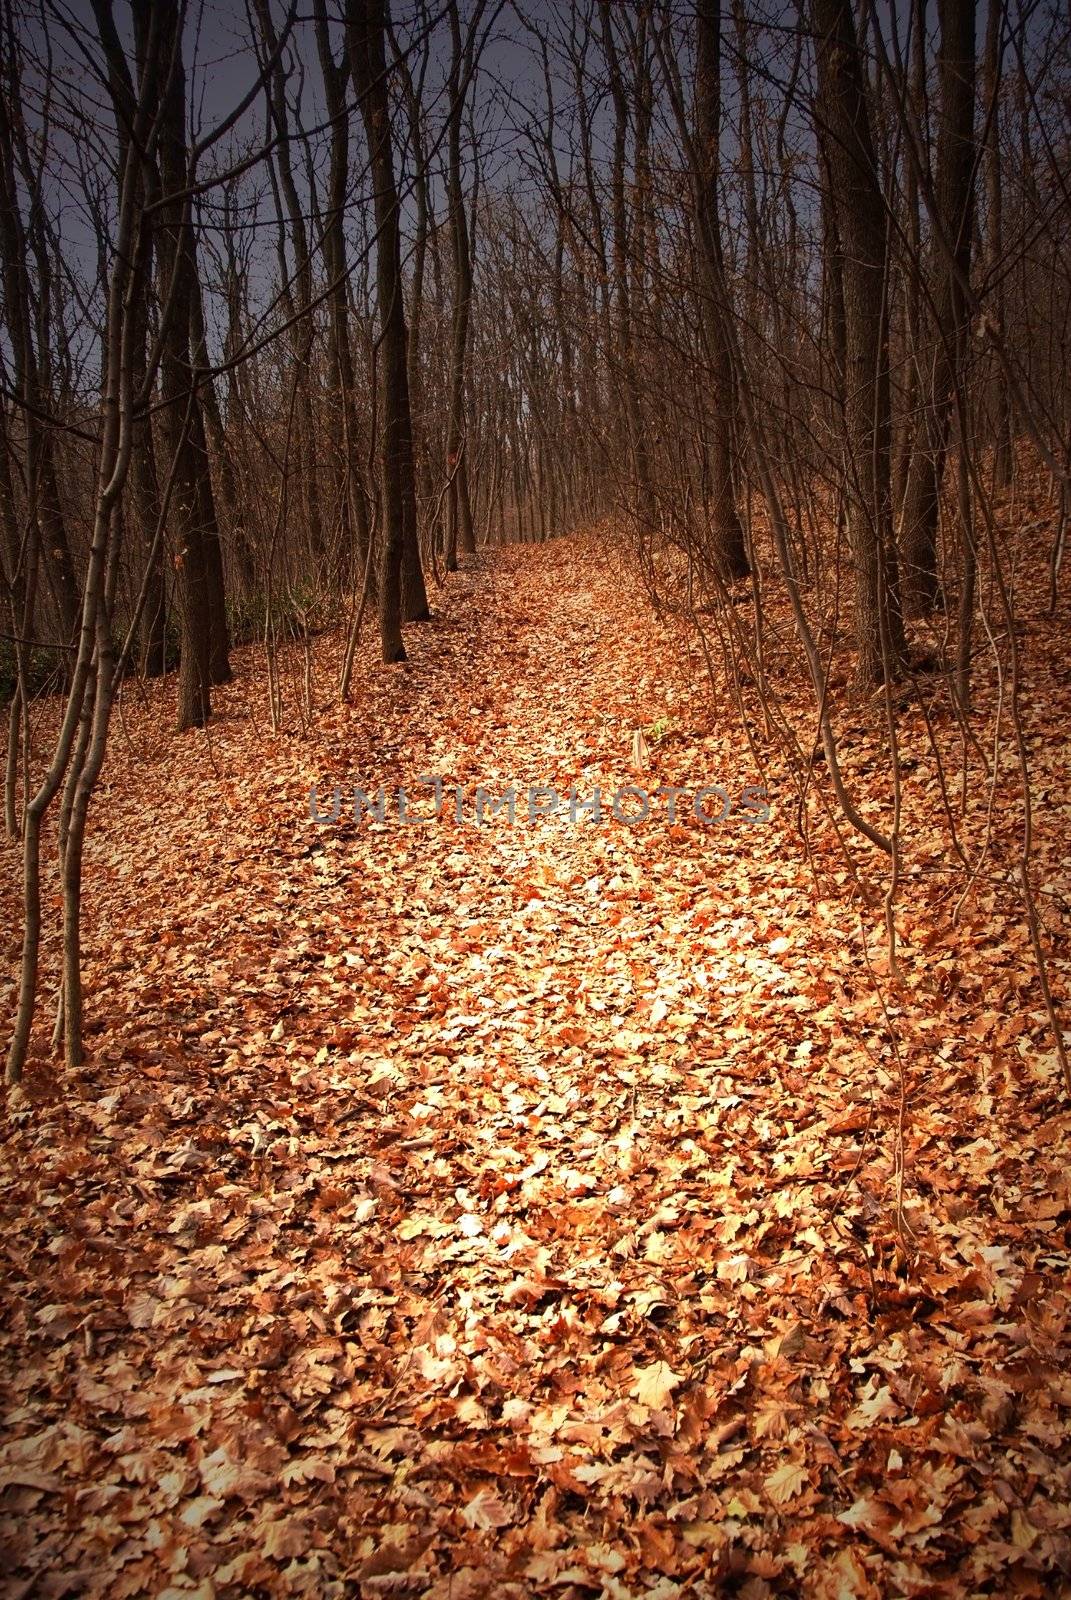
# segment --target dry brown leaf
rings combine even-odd
[[[480,1489],[464,1507],[461,1512],[462,1519],[473,1529],[482,1530],[492,1530],[507,1526],[515,1520],[515,1512],[494,1490],[485,1487]]]
[[[800,1462],[787,1460],[764,1479],[764,1486],[771,1501],[780,1506],[787,1504],[801,1493],[808,1480],[806,1469]]]
[[[684,1381],[665,1361],[660,1360],[648,1366],[636,1369],[630,1392],[644,1405],[653,1410],[663,1410],[674,1390]]]

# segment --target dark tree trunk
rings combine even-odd
[[[933,223],[935,338],[932,388],[908,474],[901,530],[905,599],[908,616],[925,615],[942,602],[936,557],[940,490],[947,450],[955,390],[962,368],[968,329],[966,285],[970,267],[973,211],[975,40],[975,0],[938,0],[941,35],[938,63],[940,102]]]
[[[160,367],[162,428],[174,481],[172,508],[181,626],[178,721],[180,731],[204,725],[211,713],[212,650],[213,636],[207,544],[210,531],[204,525],[205,500],[200,480],[207,467],[190,351],[191,302],[195,287],[195,262],[192,250],[192,222],[189,198],[180,198],[187,185],[185,129],[185,78],[181,54],[182,8],[177,0],[155,0],[164,14],[167,37],[173,41],[169,78],[163,93],[159,157],[161,203],[157,250],[159,297],[165,320]]]
[[[314,0],[316,35],[331,130],[331,148],[323,247],[329,287],[328,302],[331,331],[329,376],[340,426],[341,447],[332,453],[334,502],[341,507],[344,539],[344,563],[352,572],[363,573],[370,534],[366,493],[358,459],[359,430],[355,402],[355,382],[347,299],[347,249],[344,223],[346,192],[349,170],[349,109],[346,103],[350,67],[345,49],[340,63],[335,62],[332,51],[325,0]]]
[[[34,311],[28,268],[30,242],[21,216],[14,161],[16,120],[22,116],[16,62],[2,61],[4,81],[0,95],[0,250],[2,257],[4,316],[12,353],[15,396],[21,408],[26,442],[26,476],[30,519],[38,530],[45,575],[53,601],[61,644],[69,646],[77,635],[79,620],[79,592],[57,480],[52,429],[46,419],[53,401],[47,376],[50,369],[48,331]],[[35,322],[42,345],[34,349]],[[60,652],[61,669],[66,670],[67,652]],[[34,253],[39,259],[43,251],[39,243]]]
[[[715,557],[727,579],[734,580],[747,576],[750,571],[742,525],[736,509],[733,482],[734,390],[730,353],[724,337],[724,310],[716,307],[723,283],[718,191],[721,112],[721,0],[696,0],[695,140],[696,168],[693,179],[697,228],[703,272],[705,309],[704,328],[712,391],[709,445],[710,519],[716,544]]]
[[[812,0],[818,67],[817,116],[839,245],[844,323],[844,460],[849,539],[854,564],[855,624],[860,681],[872,683],[895,671],[905,652],[891,524],[890,461],[890,398],[885,214],[872,138],[865,77],[850,0]]]
[[[278,140],[273,159],[286,208],[295,266],[293,308],[297,315],[291,331],[291,346],[296,367],[297,447],[302,466],[300,480],[310,544],[315,556],[320,557],[325,549],[317,467],[317,431],[313,405],[311,363],[316,324],[311,314],[312,291],[312,266],[305,210],[294,176],[290,153],[292,131],[286,103],[286,74],[267,0],[253,0],[265,53],[274,59],[268,81],[268,101]]]
[[[347,39],[354,87],[358,96],[368,144],[376,226],[378,311],[381,329],[383,526],[379,596],[379,614],[382,658],[387,663],[406,659],[401,630],[403,557],[410,518],[415,538],[415,507],[411,421],[408,402],[407,339],[402,286],[399,211],[394,170],[384,42],[387,11],[386,0],[346,0]]]
[[[205,336],[201,286],[197,270],[196,243],[191,236],[190,247],[194,265],[191,299],[191,354],[193,367],[199,378],[195,407],[191,416],[194,446],[198,454],[198,499],[205,548],[210,618],[210,674],[213,685],[228,682],[232,676],[229,660],[230,641],[226,607],[226,590],[221,538],[208,441],[209,433],[214,444],[221,499],[228,515],[228,524],[233,524],[237,493],[222,419],[213,381],[202,376],[210,366]]]
[[[198,396],[202,411],[205,433],[215,467],[215,497],[226,530],[230,532],[237,518],[238,489],[215,382],[211,379],[203,379],[199,387]],[[207,372],[211,365],[206,339],[202,287],[197,279],[191,301],[191,353],[194,364],[202,372]]]
[[[149,415],[143,413],[134,423],[132,429],[130,472],[130,492],[140,543],[148,565],[145,588],[145,600],[139,624],[139,665],[145,677],[161,676],[167,669],[166,631],[167,615],[163,535],[157,536],[162,508],[152,427]],[[147,259],[143,262],[132,311],[134,321],[132,371],[135,391],[140,391],[145,381],[151,261]]]
[[[909,161],[905,178],[905,257],[904,320],[903,334],[906,375],[894,473],[894,500],[899,526],[903,524],[903,512],[910,476],[911,460],[919,428],[918,409],[922,390],[921,381],[923,308],[920,266],[922,256],[919,181],[915,163]],[[926,54],[926,24],[927,0],[911,0],[911,52],[907,83],[903,91],[908,114],[919,129],[924,143],[927,137]]]
[[[451,247],[454,285],[451,339],[449,415],[447,441],[448,467],[450,472],[449,505],[450,530],[447,563],[456,567],[456,552],[471,554],[476,552],[468,484],[464,407],[465,368],[472,289],[472,273],[469,246],[469,229],[461,178],[461,124],[466,92],[471,77],[474,36],[471,30],[467,48],[463,51],[456,3],[450,9],[452,54],[448,85],[450,100],[448,130],[448,185]],[[475,29],[478,14],[469,27]]]
[[[641,529],[648,538],[656,527],[657,515],[646,432],[642,416],[628,270],[630,245],[626,196],[626,163],[629,117],[629,98],[614,36],[613,9],[608,0],[599,0],[602,41],[609,72],[609,82],[614,112],[611,165],[612,278],[614,327],[610,353],[620,385],[620,396],[635,485],[635,510]]]
[[[431,208],[429,190],[428,163],[424,133],[422,95],[431,49],[430,36],[424,42],[415,79],[405,53],[399,50],[392,34],[391,39],[408,114],[412,193],[412,241],[410,255],[410,312],[407,331],[407,369],[417,497],[417,528],[421,527],[421,509],[430,507],[434,498],[429,450],[424,423],[423,386],[421,360],[421,341]],[[435,538],[436,529],[429,531]]]
[[[987,122],[985,148],[985,179],[987,210],[986,263],[994,285],[989,304],[989,313],[999,337],[1005,336],[1006,299],[1002,268],[1004,251],[1003,232],[1003,192],[1000,150],[1002,51],[1001,31],[1005,14],[1004,0],[989,0],[986,28],[984,74]],[[994,440],[994,473],[996,485],[1004,489],[1012,483],[1013,445],[1010,398],[1006,371],[998,359],[992,381],[992,424]]]

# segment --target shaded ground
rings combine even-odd
[[[881,903],[861,913],[829,826],[814,809],[810,862],[799,846],[796,793],[771,769],[771,819],[701,827],[687,807],[696,789],[763,782],[727,705],[713,707],[696,644],[665,630],[592,544],[503,551],[453,582],[432,625],[409,631],[409,665],[359,664],[355,705],[334,705],[338,641],[316,644],[312,718],[297,716],[302,661],[284,682],[284,731],[268,732],[261,669],[246,651],[209,736],[170,734],[172,685],[129,693],[96,805],[88,858],[90,1061],[64,1082],[43,1049],[8,1113],[4,1158],[1,1496],[7,1595],[706,1596],[1060,1595],[1069,1593],[1068,1122],[997,813],[987,870],[952,924],[963,882],[924,806],[937,790],[915,720],[906,721],[907,781],[922,808],[898,905],[904,982],[884,974]],[[556,817],[473,822],[475,788],[571,787],[678,784],[689,791],[672,826],[661,798],[644,825]],[[1043,908],[1059,996],[1067,975],[1066,744],[1037,727]],[[464,785],[464,819],[312,822],[308,788],[406,786],[414,809],[428,815],[427,773]],[[862,707],[848,742],[851,782],[878,799],[880,714]],[[1043,639],[1031,691],[1066,729],[1070,677]],[[896,1160],[903,1123],[905,1225],[898,1230]],[[649,731],[651,769],[632,766],[635,728]],[[12,901],[16,860],[6,849],[2,903]]]

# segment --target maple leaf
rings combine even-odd
[[[682,1383],[683,1379],[671,1369],[665,1361],[660,1360],[648,1366],[635,1369],[635,1378],[630,1390],[642,1404],[653,1410],[660,1410],[664,1408],[674,1390]]]
[[[806,1470],[799,1462],[788,1460],[764,1479],[764,1486],[771,1501],[776,1505],[785,1505],[798,1496],[808,1481]]]

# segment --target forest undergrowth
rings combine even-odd
[[[1019,846],[1013,751],[994,782],[956,786],[958,724],[937,687],[928,708],[967,838],[990,838],[973,886],[952,854],[920,704],[898,711],[904,800],[896,973],[889,970],[879,862],[868,846],[850,846],[861,889],[812,790],[801,808],[795,779],[776,755],[760,774],[726,692],[712,698],[699,639],[683,618],[655,619],[622,546],[586,539],[485,553],[434,600],[435,620],[407,631],[408,663],[378,667],[369,641],[349,706],[334,697],[343,642],[329,634],[285,660],[282,728],[270,730],[261,650],[242,648],[208,731],[173,733],[173,682],[127,684],[86,840],[86,1063],[66,1074],[37,1035],[22,1088],[10,1090],[2,1162],[4,1595],[562,1597],[1071,1595],[1068,1111],[1013,869]],[[1068,837],[1069,599],[1047,617],[1040,575],[1035,605],[1021,588],[1022,705],[1035,781],[1034,878],[1055,998],[1066,1001],[1071,907]],[[684,801],[671,824],[664,798],[634,827],[608,813],[615,788],[767,785],[770,816],[702,826]],[[888,810],[881,696],[838,706],[845,775],[864,813]],[[472,817],[476,785],[603,789],[605,816]],[[406,788],[415,815],[429,813],[428,774],[464,786],[464,820],[347,817],[350,791]],[[5,967],[17,965],[16,850],[1,857]],[[980,659],[975,723],[984,748],[998,695]],[[785,670],[783,704],[801,729],[810,715],[799,674]],[[309,818],[310,785],[324,802],[337,782],[344,802],[337,823]]]

